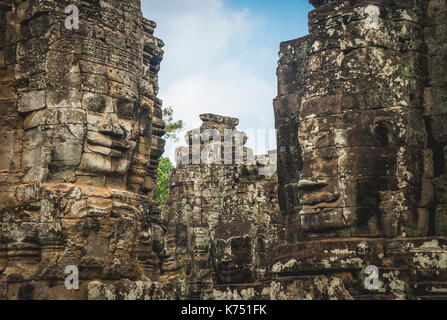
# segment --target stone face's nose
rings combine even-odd
[[[103,123],[100,124],[98,130],[100,133],[108,135],[119,138],[123,137],[125,134],[125,132],[121,126],[119,122],[118,118],[116,114],[110,114]]]
[[[309,191],[322,188],[328,185],[328,182],[325,180],[311,180],[301,179],[298,184],[298,188],[302,190]]]

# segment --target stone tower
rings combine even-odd
[[[270,153],[269,157],[255,157],[252,150],[244,146],[247,141],[247,134],[236,130],[238,119],[209,114],[200,115],[203,124],[200,128],[189,132],[186,136],[188,146],[177,149],[178,165],[171,174],[169,182],[171,193],[165,202],[163,210],[163,218],[167,226],[165,254],[163,261],[163,280],[169,282],[181,279],[184,295],[188,298],[201,298],[214,299],[213,290],[243,284],[251,284],[265,276],[268,266],[268,255],[273,247],[282,242],[283,232],[282,221],[277,202],[277,190],[275,153]]]
[[[120,280],[158,279],[158,254],[162,248],[162,229],[157,223],[159,213],[152,204],[158,161],[164,149],[164,126],[158,92],[158,73],[163,54],[163,42],[153,36],[155,23],[142,17],[139,0],[114,1],[64,1],[9,0],[0,2],[0,165],[0,297],[11,299],[87,298],[89,285],[94,281],[105,281],[110,284]],[[80,290],[67,290],[64,285],[66,266],[74,266],[79,270]],[[67,8],[74,5],[79,13],[79,28],[66,28]]]
[[[315,8],[309,15],[309,36],[282,43],[278,72],[279,94],[275,102],[276,124],[279,132],[278,149],[279,201],[286,220],[286,238],[289,244],[275,250],[273,261],[277,273],[296,276],[309,273],[332,275],[338,273],[353,297],[428,298],[434,292],[441,293],[447,286],[446,241],[445,217],[446,137],[446,77],[445,60],[447,56],[444,30],[447,23],[447,1],[400,1],[396,0],[370,1],[366,0],[346,1],[310,0]],[[362,273],[369,264],[378,267],[382,283],[377,291],[365,290]]]

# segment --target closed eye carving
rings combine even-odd
[[[118,101],[117,108],[117,113],[120,118],[130,119],[134,120],[138,119],[139,115],[139,111],[138,104],[135,102],[131,101],[127,99],[121,99]]]
[[[381,146],[390,146],[395,144],[395,132],[394,134],[395,129],[394,124],[389,120],[381,120],[377,122],[376,122],[374,126],[374,134],[376,138],[380,145]]]

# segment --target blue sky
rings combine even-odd
[[[160,77],[160,97],[166,106],[173,106],[176,118],[185,120],[187,131],[200,126],[199,115],[203,113],[213,113],[240,118],[239,130],[248,131],[249,137],[248,146],[252,147],[258,155],[276,147],[272,142],[268,143],[268,130],[274,129],[274,119],[272,102],[277,93],[276,69],[280,42],[304,36],[308,32],[307,23],[308,12],[312,9],[307,0],[280,0],[274,1],[248,0],[142,0],[143,14],[149,19],[156,21],[158,26],[154,34],[165,42],[165,56],[161,66]],[[173,158],[175,147],[185,144],[182,138],[179,143],[168,143],[165,155]],[[257,130],[267,130],[265,139],[257,138]]]

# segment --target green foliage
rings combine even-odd
[[[182,120],[174,121],[173,112],[173,111],[172,107],[168,107],[163,109],[163,120],[165,121],[166,125],[165,131],[166,131],[165,139],[168,140],[178,141],[178,132],[182,130],[184,128],[184,124]]]
[[[159,204],[160,209],[164,208],[163,207],[163,203],[165,199],[169,194],[168,180],[170,172],[174,167],[169,158],[161,157],[158,169],[157,183],[157,187],[155,191],[155,199]],[[166,135],[163,137],[167,140],[178,141],[178,133],[184,128],[184,124],[182,120],[174,121],[173,111],[172,107],[168,107],[163,109],[163,119],[166,124],[166,129],[165,127]]]
[[[175,168],[174,167],[169,158],[161,157],[158,169],[157,186],[155,193],[155,199],[159,204],[160,209],[162,209],[165,198],[170,195],[169,194],[168,179],[170,171]]]

